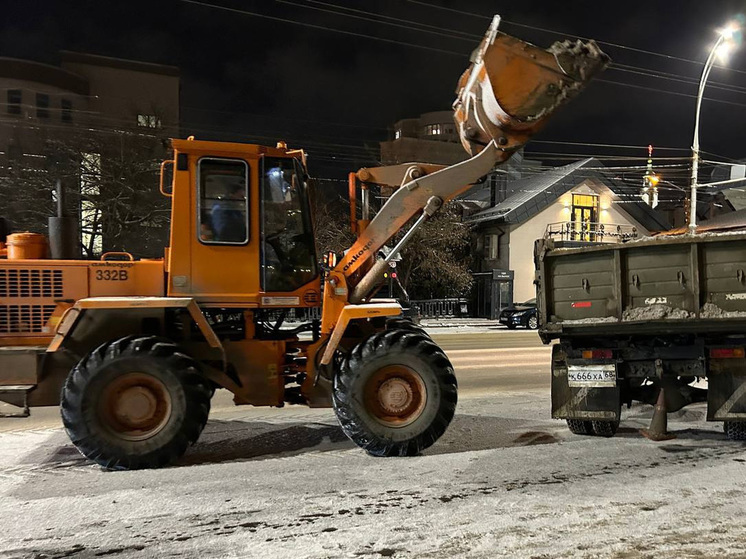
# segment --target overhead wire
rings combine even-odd
[[[473,42],[476,37],[477,41],[481,36],[477,35],[464,33],[465,36],[459,36],[452,33],[446,29],[428,25],[426,26],[418,22],[396,18],[372,12],[336,5],[329,3],[316,0],[307,0],[308,3],[338,8],[353,13],[346,13],[303,3],[291,0],[275,0],[275,2],[303,8],[361,20],[368,21],[399,28],[455,39]],[[376,17],[384,19],[397,21],[402,23],[394,23],[391,21],[384,21],[374,18]],[[375,17],[367,17],[355,14],[364,14]],[[430,28],[428,29],[418,29],[419,26]]]
[[[205,2],[198,0],[177,0],[185,3],[247,15],[296,25],[311,28],[344,34],[350,36],[355,36],[385,42],[390,44],[403,45],[424,50],[463,57],[466,54],[453,51],[418,44],[383,38],[356,32],[348,31],[320,25],[288,19],[231,7]]]
[[[597,44],[609,46],[639,53],[692,64],[700,66],[704,66],[704,62],[689,59],[672,55],[629,46],[601,40],[594,40]],[[407,0],[408,2],[453,13],[479,18],[485,20],[492,20],[491,16],[452,8],[419,0]],[[539,31],[563,37],[570,37],[586,41],[591,40],[590,38],[563,32],[516,22],[509,20],[501,19],[501,22],[518,27]],[[746,71],[740,70],[732,70],[738,73],[742,73],[746,74]],[[715,67],[723,67],[716,64]]]
[[[313,9],[337,15],[355,18],[417,31],[425,31],[411,26],[422,25],[415,21],[392,17],[363,10],[358,10],[351,8],[317,0],[305,0],[307,2],[363,14],[380,18],[384,18],[405,23],[405,25],[386,22],[377,19],[349,14],[329,9],[319,8],[301,3],[296,0],[274,0],[278,2],[288,4],[309,9]],[[650,77],[695,85],[699,83],[699,78],[655,70],[647,68],[618,63],[612,63],[608,69]],[[466,40],[479,40],[482,36],[461,32],[465,37],[453,37],[453,31],[446,28],[427,25],[431,30],[435,29],[437,31],[427,31],[441,36]],[[710,88],[739,93],[746,93],[746,88],[714,81],[709,81]],[[563,33],[535,27],[527,26],[531,28],[563,36],[568,35]],[[611,43],[607,44],[622,48],[633,48]],[[415,2],[423,5],[434,6],[423,2]],[[505,21],[509,24],[520,25],[513,22]],[[580,39],[589,40],[582,37],[572,36]],[[491,19],[485,15],[484,19]],[[461,10],[452,10],[461,13]]]
[[[443,49],[436,49],[422,45],[388,39],[372,35],[361,34],[349,31],[292,20],[269,15],[196,0],[178,0],[185,3],[259,17],[263,17],[274,20],[352,35],[358,35],[370,39],[407,46],[439,51],[449,54],[460,54],[453,51],[447,51]],[[598,79],[599,82],[617,86],[622,86],[663,93],[693,98],[694,95],[633,84],[618,82],[611,80]],[[489,17],[444,7],[417,0],[408,1],[433,8],[444,9],[466,15],[473,15],[488,19]],[[746,104],[711,98],[706,98],[710,101],[726,104],[733,106],[746,107]],[[563,35],[568,35],[559,32],[533,26],[523,26],[543,31]],[[653,51],[646,51],[612,43],[604,43],[614,46],[649,53]],[[345,7],[338,6],[325,2],[319,2],[315,0],[310,0],[320,4],[345,9]],[[639,69],[653,77],[654,72],[649,69]],[[333,12],[339,15],[353,16],[351,14],[345,14],[341,12]],[[372,12],[357,10],[362,13],[371,15]],[[671,59],[670,55],[663,55],[659,53],[654,53],[660,55]],[[378,23],[387,23],[377,20],[372,20]],[[505,22],[517,25],[523,25],[510,22]],[[683,81],[692,79],[685,77]],[[286,2],[289,0],[277,0]],[[316,8],[310,6],[303,7]],[[293,5],[302,5],[297,3]],[[579,38],[583,37],[573,36]]]
[[[233,8],[229,7],[196,0],[180,0],[181,2],[198,5],[211,8],[218,9],[271,19],[299,25],[304,25],[310,27],[331,31],[341,32],[350,35],[357,35],[372,39],[409,46],[420,48],[425,48],[429,50],[436,50],[441,52],[445,52],[449,54],[461,54],[450,51],[446,51],[442,49],[435,49],[421,45],[417,45],[413,43],[389,40],[384,38],[344,31],[337,29],[285,19],[240,9]],[[578,142],[566,142],[543,140],[537,140],[533,143],[548,143],[574,145],[582,145],[626,149],[632,149],[644,146],[629,146],[609,144],[585,144]],[[361,156],[368,156],[370,151],[365,148],[342,144],[322,143],[315,144],[321,146],[330,148],[334,147],[351,150],[358,150]],[[600,81],[612,84],[663,92],[690,97],[695,96],[676,92],[674,92],[641,86],[633,84],[628,84],[606,80],[598,80]],[[573,154],[563,153],[561,154],[548,152],[532,152],[526,155],[540,156],[543,155],[555,157],[573,157],[577,155],[583,157],[590,156],[587,154]],[[222,111],[211,109],[191,108],[194,110],[200,111],[221,112],[232,114],[243,114],[231,111]],[[738,103],[716,99],[709,99],[710,101],[719,102],[739,106],[746,106],[745,104]],[[335,7],[366,14],[373,14],[362,10],[355,10],[340,6]],[[609,156],[605,154],[597,154],[592,157],[601,158],[614,159],[614,156]],[[182,123],[181,128],[188,128],[192,130],[199,131],[200,129],[190,125]],[[325,2],[320,2],[316,0],[308,0],[316,4],[328,6],[334,6]],[[415,3],[435,7],[437,6],[424,2],[418,2],[410,0]],[[688,148],[656,148],[659,149],[685,150]],[[290,3],[296,5],[301,5],[294,2],[288,2],[288,0],[277,0],[286,3]],[[557,32],[538,28],[534,28],[540,30],[560,34]],[[266,138],[266,136],[260,136],[253,134],[249,137],[262,137]],[[620,68],[620,69],[629,71],[632,67]],[[328,123],[333,125],[338,124],[345,127],[345,124],[339,123]],[[339,159],[339,157],[332,155],[330,159]],[[380,15],[391,20],[398,19]],[[378,20],[371,20],[380,23],[388,23]],[[460,13],[465,13],[460,10],[454,10]],[[439,29],[434,26],[427,26],[432,28]],[[339,14],[349,16],[350,14]],[[370,20],[372,18],[361,18]],[[263,117],[266,115],[255,115]],[[358,125],[347,125],[356,127]],[[189,109],[187,106],[182,108]],[[332,10],[323,10],[327,12]],[[649,69],[641,69],[646,71]],[[482,16],[488,19],[487,16]],[[214,132],[214,129],[209,131]],[[201,129],[203,131],[208,129]],[[676,75],[670,75],[670,77]],[[659,160],[660,158],[655,158]]]

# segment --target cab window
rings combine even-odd
[[[308,283],[318,275],[313,234],[303,167],[296,159],[264,157],[263,161],[262,180],[262,270],[263,288],[265,292],[276,291],[292,291]]]
[[[249,214],[248,207],[249,167],[245,161],[213,158],[201,158],[198,165],[198,234],[200,242],[208,244],[246,244],[249,239]]]

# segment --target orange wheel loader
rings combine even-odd
[[[59,404],[65,429],[79,452],[108,469],[158,468],[178,459],[199,436],[208,419],[211,396],[218,387],[233,392],[235,404],[281,407],[287,402],[318,407],[333,406],[344,432],[358,445],[374,456],[410,456],[430,446],[444,433],[454,415],[457,401],[457,380],[447,356],[424,332],[400,317],[399,303],[372,298],[389,263],[423,222],[520,148],[557,108],[579,91],[609,60],[592,42],[557,43],[545,51],[499,32],[497,15],[458,86],[454,120],[471,159],[449,167],[415,164],[359,170],[351,179],[364,185],[375,183],[396,187],[393,194],[373,219],[354,223],[358,239],[321,282],[307,195],[305,154],[279,143],[276,147],[193,140],[172,140],[173,157],[162,165],[161,192],[171,198],[170,243],[162,260],[137,260],[129,255],[104,255],[100,261],[43,258],[38,236],[9,235],[0,265],[0,400],[23,408]],[[281,327],[288,309],[321,308],[320,317],[295,328]],[[384,259],[379,250],[409,223],[409,230]],[[171,165],[173,178],[168,186],[164,178]]]

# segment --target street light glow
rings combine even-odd
[[[735,35],[739,30],[740,26],[736,21],[732,21],[718,31],[721,36],[728,40],[733,39]]]
[[[722,64],[727,64],[729,56],[733,49],[735,45],[731,41],[727,40],[715,48],[715,53],[717,57]]]
[[[715,44],[712,48],[703,69],[699,85],[698,94],[696,104],[694,134],[692,145],[692,161],[690,187],[689,232],[693,235],[696,231],[697,201],[697,186],[699,162],[699,127],[700,111],[706,82],[717,58],[726,63],[729,52],[742,42],[742,29],[746,20],[742,14],[739,15],[717,32],[719,36]]]

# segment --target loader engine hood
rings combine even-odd
[[[459,80],[454,108],[454,116],[463,146],[470,155],[475,155],[493,140],[505,151],[505,160],[543,126],[554,111],[581,91],[592,77],[608,65],[611,59],[592,41],[569,41],[557,42],[545,50],[497,31],[501,17],[495,16],[486,36],[472,55],[470,66]]]

